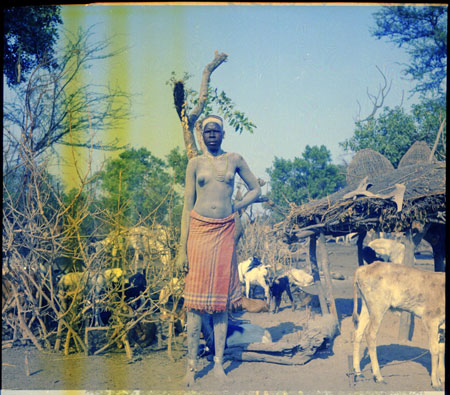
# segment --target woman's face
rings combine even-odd
[[[223,132],[221,128],[215,123],[208,123],[205,127],[203,134],[204,143],[209,150],[214,152],[220,149],[223,138]]]

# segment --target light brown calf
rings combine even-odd
[[[360,364],[360,345],[362,337],[367,327],[366,339],[374,377],[375,381],[384,382],[380,372],[376,351],[376,336],[385,312],[389,309],[405,311],[413,313],[421,319],[429,335],[429,345],[431,356],[431,384],[435,389],[443,387],[445,380],[444,353],[445,345],[439,342],[440,338],[439,329],[445,326],[445,273],[439,273],[386,262],[377,261],[368,266],[361,266],[354,273],[354,302],[353,319],[355,326],[353,356],[353,365],[356,375],[361,375]],[[357,303],[358,291],[360,292],[362,303],[361,312],[358,319],[357,310]]]

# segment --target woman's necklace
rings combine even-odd
[[[223,154],[213,158],[216,158],[220,156],[225,155],[226,161],[225,166],[223,170],[219,171],[214,164],[214,162],[211,157],[212,156],[206,155],[206,156],[212,167],[214,172],[214,177],[217,181],[222,182],[224,182],[227,169],[228,169],[228,155],[225,153]]]

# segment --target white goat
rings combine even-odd
[[[245,295],[248,299],[250,292],[250,286],[254,284],[260,285],[264,289],[265,297],[269,301],[269,281],[268,279],[270,267],[269,265],[263,265],[261,261],[256,257],[252,257],[243,262],[239,263],[238,268],[239,278],[241,283],[245,283]]]
[[[375,252],[377,256],[383,260],[398,264],[403,264],[405,249],[405,245],[395,240],[390,239],[378,238],[380,239],[375,239],[368,243],[368,247],[372,248]]]

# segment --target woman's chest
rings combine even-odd
[[[205,186],[217,183],[223,183],[229,185],[233,185],[236,171],[236,165],[226,158],[215,159],[207,158],[201,161],[198,167],[197,172],[197,185],[200,187],[205,187]]]

